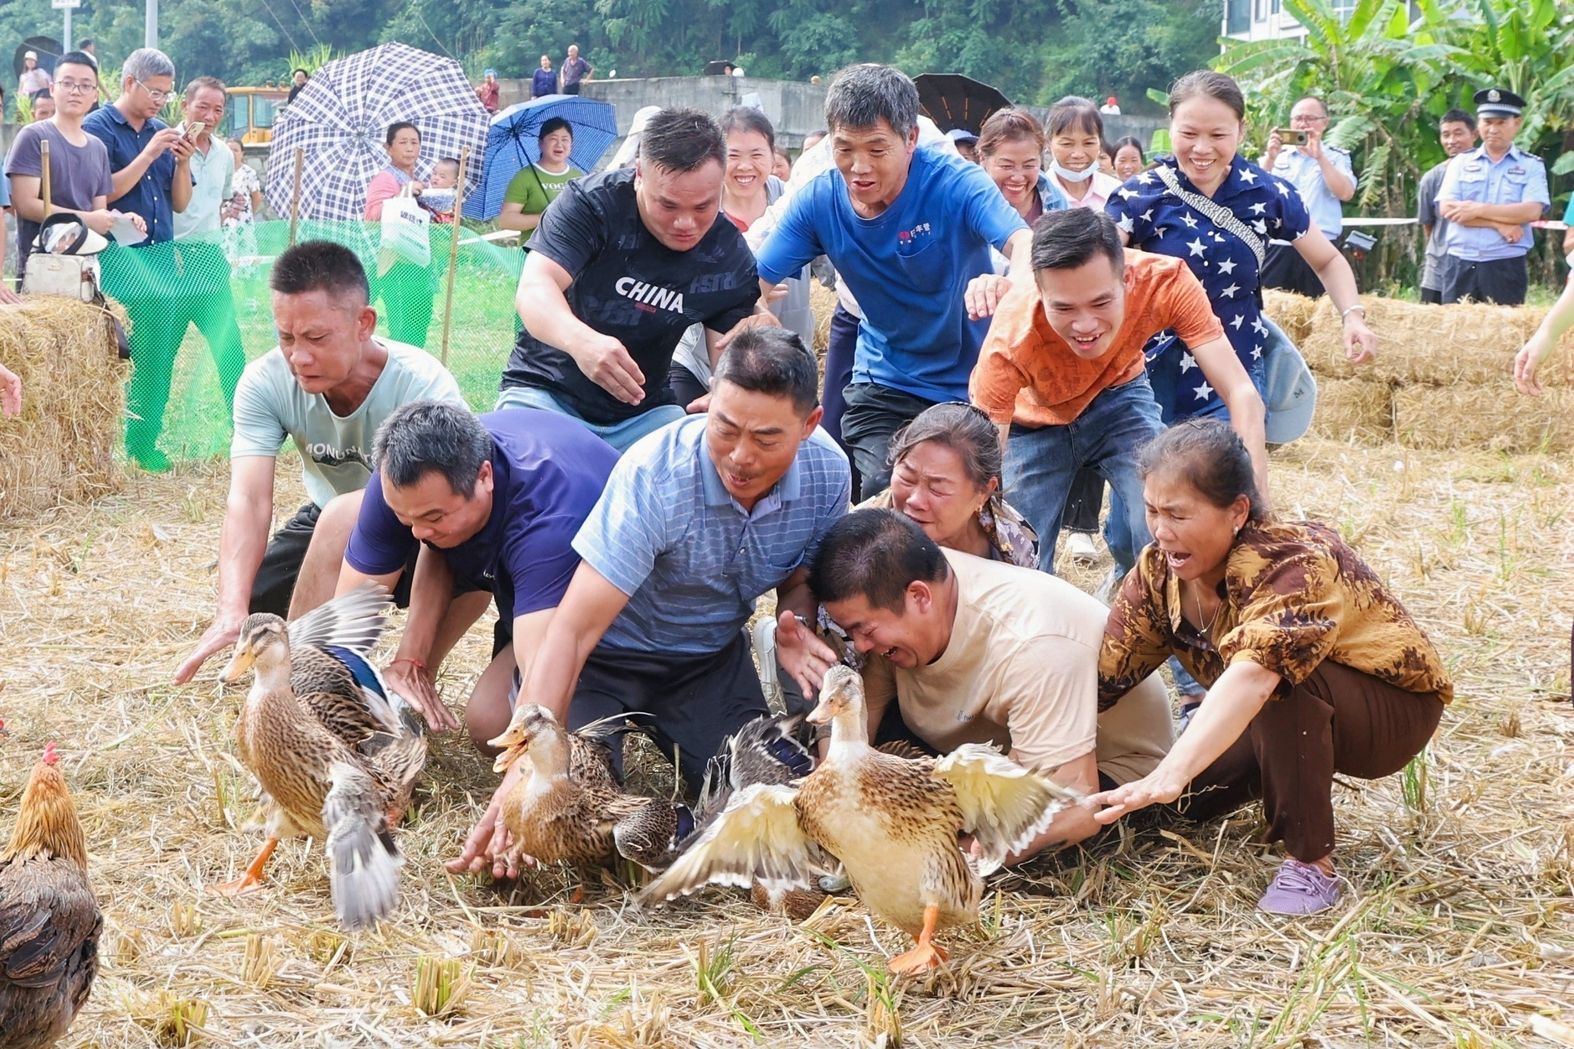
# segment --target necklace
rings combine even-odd
[[[1215,609],[1213,616],[1204,623],[1204,619],[1200,592],[1194,590],[1192,594],[1196,610],[1199,631],[1202,636],[1210,638],[1214,626],[1222,610],[1224,602],[1221,600],[1219,604]]]

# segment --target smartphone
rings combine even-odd
[[[1280,137],[1283,144],[1302,146],[1306,144],[1309,138],[1305,131],[1285,128],[1277,128],[1276,132]]]
[[[186,125],[183,133],[183,137],[193,140],[203,134],[207,127],[205,122],[198,121]]]

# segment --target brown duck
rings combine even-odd
[[[983,851],[984,863],[996,865],[1032,840],[1076,795],[1025,770],[988,745],[966,744],[939,760],[910,760],[876,750],[868,741],[862,683],[856,671],[838,665],[827,672],[811,723],[831,723],[831,743],[817,768],[795,785],[754,785],[740,792],[698,841],[641,895],[644,900],[665,901],[712,883],[746,886],[756,880],[767,888],[805,888],[839,859],[864,905],[916,938],[916,947],[888,962],[894,974],[936,968],[948,955],[932,940],[937,930],[976,922],[983,882],[958,845],[959,834],[971,833]]]

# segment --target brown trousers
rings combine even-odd
[[[1262,799],[1269,841],[1284,841],[1288,855],[1307,863],[1331,854],[1335,838],[1331,791],[1335,772],[1366,779],[1381,778],[1401,769],[1426,745],[1439,723],[1444,704],[1433,695],[1412,693],[1340,664],[1327,661],[1285,696],[1269,699],[1239,739],[1195,779],[1174,807],[1186,819],[1205,820],[1231,811],[1254,798]]]

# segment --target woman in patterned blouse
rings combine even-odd
[[[1238,437],[1220,420],[1190,420],[1159,435],[1144,450],[1141,462],[1148,521],[1154,538],[1116,594],[1100,653],[1099,705],[1105,709],[1173,654],[1209,691],[1175,748],[1148,777],[1091,798],[1104,824],[1148,805],[1173,803],[1188,818],[1209,818],[1261,796],[1271,840],[1283,840],[1288,856],[1258,906],[1275,914],[1311,914],[1334,905],[1342,892],[1334,870],[1333,775],[1380,778],[1403,768],[1429,741],[1454,690],[1432,643],[1361,558],[1332,531],[1320,525],[1278,522],[1267,516],[1257,494],[1249,457]]]
[[[1356,364],[1372,358],[1377,338],[1366,326],[1351,266],[1314,225],[1294,187],[1237,154],[1244,134],[1244,100],[1236,81],[1223,74],[1201,70],[1184,76],[1174,85],[1169,102],[1173,156],[1162,158],[1111,195],[1104,208],[1119,225],[1128,246],[1184,259],[1204,286],[1238,358],[1263,393],[1268,330],[1261,308],[1260,271],[1268,238],[1289,241],[1320,277],[1343,321],[1347,355]],[[1146,347],[1148,374],[1166,424],[1195,415],[1225,415],[1225,406],[1173,332],[1157,334]]]

